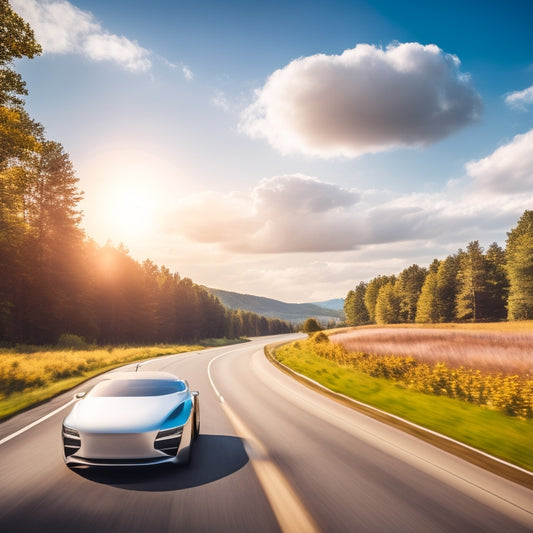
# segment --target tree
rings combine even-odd
[[[504,296],[506,288],[502,287],[502,294],[496,295],[493,286],[500,276],[497,265],[498,251],[493,247],[491,253],[492,265],[488,259],[478,241],[474,241],[469,244],[465,253],[461,256],[457,275],[458,283],[458,288],[456,300],[457,319],[462,320],[469,319],[473,321],[495,319],[504,311],[494,306],[499,304],[496,299]]]
[[[13,60],[25,57],[31,58],[41,53],[41,47],[36,41],[32,30],[28,24],[17,14],[12,10],[7,0],[0,0],[0,171],[7,169],[10,158],[23,156],[24,151],[34,149],[36,133],[42,133],[42,127],[31,120],[23,108],[22,96],[27,94],[25,83],[17,72],[12,67]]]
[[[400,300],[396,292],[394,281],[390,281],[380,288],[376,302],[375,311],[375,321],[379,324],[387,324],[398,323],[400,320],[399,316],[400,312]]]
[[[375,278],[370,281],[366,290],[364,300],[367,310],[371,324],[376,322],[375,309],[379,291],[381,287],[390,282],[394,282],[396,280],[395,276],[383,276],[383,275]]]
[[[355,290],[350,290],[345,299],[344,308],[347,324],[351,326],[356,326],[368,324],[370,320],[367,309],[365,305],[365,296],[368,285],[366,282],[361,282],[356,286]]]
[[[533,319],[533,211],[526,209],[514,229],[507,233],[506,250],[506,261],[505,265],[509,283],[508,310],[508,319],[513,320],[526,320]]]
[[[19,96],[27,94],[24,83],[19,74],[12,69],[13,60],[25,57],[32,58],[42,52],[41,46],[36,42],[33,31],[29,25],[16,13],[12,10],[7,0],[0,0],[0,106],[12,105],[19,106],[22,102]]]
[[[436,276],[436,286],[435,290],[436,300],[436,318],[435,322],[442,322],[440,323],[453,322],[456,318],[456,299],[458,284],[457,277],[461,258],[464,253],[460,250],[456,255],[450,255],[444,260],[440,262],[438,268]]]
[[[421,267],[414,264],[401,272],[395,285],[396,293],[399,299],[399,321],[410,323],[415,322],[417,305],[425,279],[427,275],[427,269]]]
[[[311,333],[323,330],[319,323],[315,318],[309,318],[307,319],[306,319],[302,327],[302,331],[305,333]]]
[[[506,318],[507,314],[506,305],[508,297],[509,283],[505,267],[505,251],[496,243],[492,243],[485,254],[487,270],[486,293],[486,301],[488,318],[492,320],[501,320]]]
[[[415,319],[415,323],[435,323],[439,321],[437,288],[437,272],[434,270],[430,270],[424,281],[417,304],[417,309]]]

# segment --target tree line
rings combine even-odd
[[[526,210],[512,230],[508,232],[505,249],[494,243],[485,251],[478,241],[471,241],[466,248],[442,260],[435,259],[426,269],[415,264],[405,269],[398,275],[380,275],[367,282],[361,282],[346,295],[344,307],[347,324],[354,326],[369,324],[416,323],[436,323],[470,321],[533,320],[533,211]]]
[[[289,323],[276,319],[269,319],[250,312],[229,310],[203,287],[147,260],[142,263],[133,260],[124,246],[99,245],[87,238],[80,226],[82,215],[78,205],[83,196],[70,159],[61,144],[47,139],[42,125],[31,119],[24,107],[25,83],[12,65],[15,59],[34,57],[42,52],[30,26],[12,10],[7,0],[0,0],[0,343],[54,344],[62,334],[75,334],[97,344],[180,342],[196,341],[202,338],[262,335],[293,331]]]

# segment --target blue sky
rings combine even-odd
[[[70,155],[85,193],[83,227],[98,242],[124,243],[137,261],[148,258],[204,285],[295,302],[316,301],[343,296],[360,281],[382,274],[396,274],[413,263],[427,267],[433,258],[444,258],[477,239],[485,248],[495,241],[504,246],[506,235],[525,209],[533,209],[533,3],[528,0],[421,2],[370,1],[284,2],[79,1],[11,0],[12,6],[32,25],[45,53],[38,58],[16,63],[31,92],[26,100],[29,113],[46,126],[48,138],[61,142]]]

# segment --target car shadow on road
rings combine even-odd
[[[92,467],[88,468],[84,467],[71,469],[73,472],[92,482],[118,487],[125,490],[156,492],[181,490],[206,484],[230,475],[243,467],[249,460],[242,439],[232,436],[201,434],[194,445],[192,458],[190,465],[163,465],[152,467],[110,467],[100,468]]]

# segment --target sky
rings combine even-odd
[[[428,267],[434,258],[442,259],[477,239],[484,248],[495,242],[502,246],[525,209],[533,209],[533,5],[530,0],[453,0],[434,2],[383,0],[272,1],[172,0],[10,0],[13,9],[31,25],[44,53],[14,64],[27,84],[26,110],[46,128],[47,138],[61,143],[72,160],[84,198],[81,204],[85,234],[99,243],[125,244],[136,261],[148,259],[204,286],[297,303],[342,298],[360,282],[382,275],[398,274],[412,263]]]

